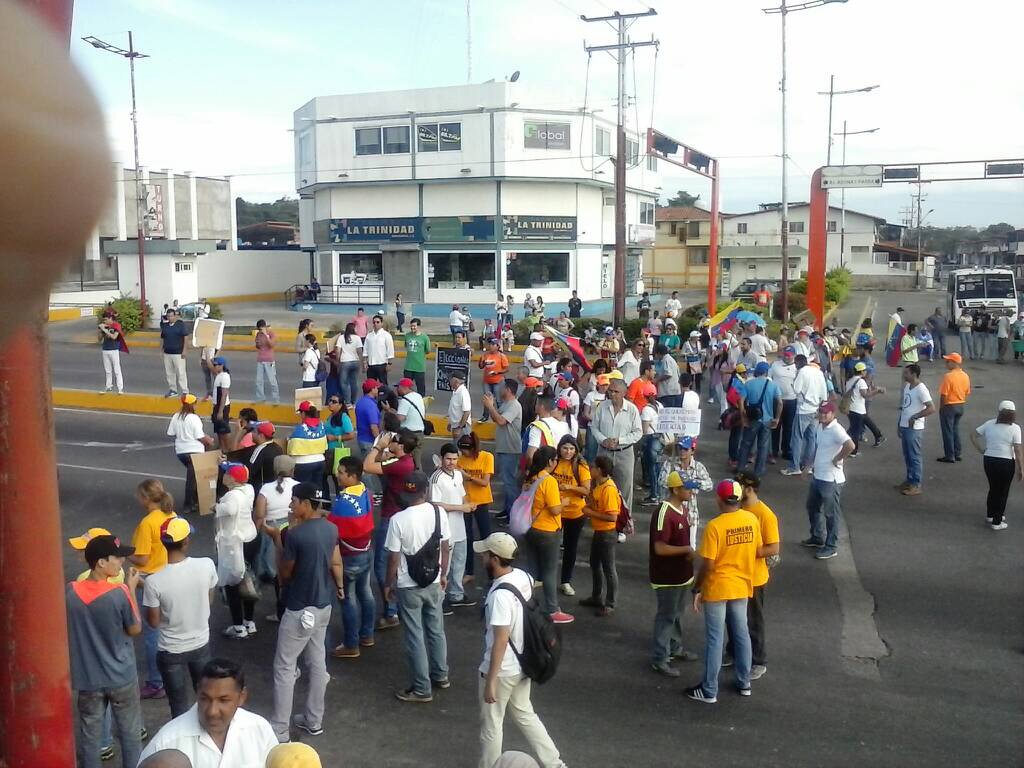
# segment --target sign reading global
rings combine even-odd
[[[570,123],[557,123],[524,121],[524,148],[553,149],[570,149]]]

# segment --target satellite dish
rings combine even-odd
[[[511,76],[510,78],[510,82],[514,82],[513,83],[518,81],[520,75],[520,71],[516,70]]]

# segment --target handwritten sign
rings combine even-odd
[[[454,391],[448,378],[452,375],[457,373],[462,376],[467,386],[469,385],[469,368],[471,349],[437,348],[436,353],[436,365],[437,373],[435,386],[437,391]]]
[[[699,409],[691,409],[680,407],[665,407],[660,410],[656,430],[660,434],[671,434],[692,436],[696,437],[700,435],[702,413]]]

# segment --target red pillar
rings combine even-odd
[[[711,201],[711,218],[709,231],[708,278],[708,298],[707,305],[709,314],[714,315],[716,311],[718,268],[719,214],[719,201],[720,161],[713,160],[713,167]]]
[[[25,326],[13,330],[0,351],[0,486],[0,648],[0,766],[72,766],[75,762],[63,582],[62,543],[54,450],[47,347],[42,300]],[[24,4],[36,10],[58,34],[70,43],[73,0],[24,0]]]
[[[821,186],[821,168],[812,175],[810,194],[808,251],[807,300],[808,309],[815,315],[815,326],[820,332],[824,319],[824,286],[825,280],[827,239],[826,224],[828,205],[828,191]]]

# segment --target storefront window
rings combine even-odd
[[[527,252],[519,252],[509,255],[507,265],[508,289],[569,288],[569,253]]]
[[[382,254],[378,252],[374,253],[351,253],[343,252],[339,254],[340,280],[342,284],[373,282],[383,282]]]
[[[493,252],[461,252],[455,253],[429,252],[428,257],[428,289],[467,290],[485,288],[492,290],[496,288],[495,271],[495,257]]]

